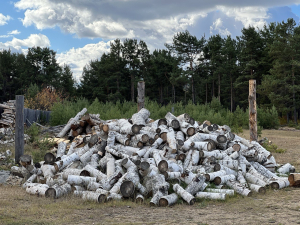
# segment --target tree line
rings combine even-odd
[[[136,87],[137,82],[142,79],[146,82],[146,96],[162,105],[179,102],[197,104],[210,103],[215,97],[226,108],[233,112],[237,106],[246,109],[248,105],[248,83],[250,79],[255,79],[257,83],[257,102],[260,107],[276,107],[281,116],[286,116],[287,120],[292,119],[296,124],[300,114],[300,28],[292,18],[285,21],[268,23],[261,29],[253,27],[243,28],[240,35],[235,38],[228,36],[224,38],[218,34],[208,38],[204,36],[199,38],[186,31],[175,34],[170,44],[165,44],[165,49],[156,49],[151,54],[145,41],[133,39],[117,40],[111,41],[110,52],[102,54],[98,59],[91,60],[83,69],[82,77],[75,89],[70,66],[59,67],[55,59],[55,52],[47,48],[30,48],[27,55],[11,53],[7,51],[0,52],[0,101],[7,100],[11,95],[24,93],[26,88],[32,83],[39,85],[50,85],[67,93],[72,97],[81,96],[93,101],[97,97],[101,102],[136,101],[137,94]]]

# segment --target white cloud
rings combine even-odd
[[[42,34],[31,34],[28,38],[24,39],[20,39],[14,38],[10,41],[4,42],[0,42],[0,50],[6,49],[4,50],[11,49],[12,51],[25,52],[26,52],[26,49],[30,47],[40,46],[41,47],[50,47],[50,41],[47,36],[46,36]]]
[[[88,44],[81,48],[77,48],[77,49],[73,48],[63,53],[57,54],[57,61],[60,65],[67,64],[71,66],[73,72],[73,76],[74,76],[76,80],[79,80],[82,74],[82,70],[85,65],[92,60],[94,60],[101,57],[102,54],[105,53],[109,52],[110,46],[110,42],[105,42],[101,41],[101,42],[94,44]]]
[[[210,34],[213,34],[213,30],[219,31],[218,32],[219,34],[224,36],[231,35],[230,31],[226,28],[223,25],[223,20],[222,22],[221,18],[218,18],[215,22],[214,21],[212,26],[210,26]]]
[[[0,26],[3,25],[7,24],[7,20],[8,22],[11,18],[12,19],[9,15],[5,16],[1,13],[0,14]]]
[[[8,35],[17,35],[21,33],[21,32],[17,30],[13,30],[13,31],[8,32]]]
[[[220,6],[218,8],[229,17],[233,17],[236,21],[240,21],[245,26],[243,27],[248,27],[249,25],[260,28],[263,28],[263,26],[266,22],[266,20],[271,16],[267,14],[268,8],[260,7],[245,7],[241,8],[235,7],[237,8],[231,8]]]

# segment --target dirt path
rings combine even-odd
[[[36,197],[26,194],[24,190],[19,187],[10,187],[0,186],[0,224],[106,224],[223,224],[300,224],[300,189],[290,187],[282,190],[276,190],[268,189],[265,195],[255,194],[251,197],[236,196],[229,198],[224,202],[216,201],[198,200],[193,206],[189,206],[182,202],[174,206],[165,208],[149,207],[149,204],[138,205],[130,201],[112,202],[100,204],[85,202],[75,197],[71,196],[56,200]],[[290,162],[296,167],[296,171],[300,172],[300,132],[296,131],[285,131],[265,130],[261,137],[267,137],[281,148],[287,149],[286,153],[281,154],[275,153],[274,155],[278,163],[285,163]],[[248,137],[246,131],[244,136]]]

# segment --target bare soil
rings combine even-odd
[[[229,198],[224,201],[217,201],[199,200],[192,206],[187,205],[181,200],[175,206],[163,208],[157,207],[150,207],[148,202],[141,205],[129,201],[115,202],[110,202],[102,204],[87,202],[73,196],[68,196],[57,200],[33,196],[26,193],[24,189],[18,187],[0,186],[0,224],[300,224],[300,189],[288,187],[282,190],[276,190],[268,189],[265,195],[255,193],[253,197],[234,196]],[[286,153],[274,153],[277,162],[283,164],[288,162],[296,167],[296,172],[300,172],[300,131],[270,130],[263,130],[262,137],[266,137],[279,147],[286,149]],[[249,131],[244,131],[244,133],[239,135],[248,139],[249,135]]]

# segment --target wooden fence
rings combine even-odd
[[[36,110],[25,108],[24,109],[24,124],[25,122],[27,126],[32,126],[30,125],[34,122],[43,123],[48,123],[50,120],[51,111]]]

